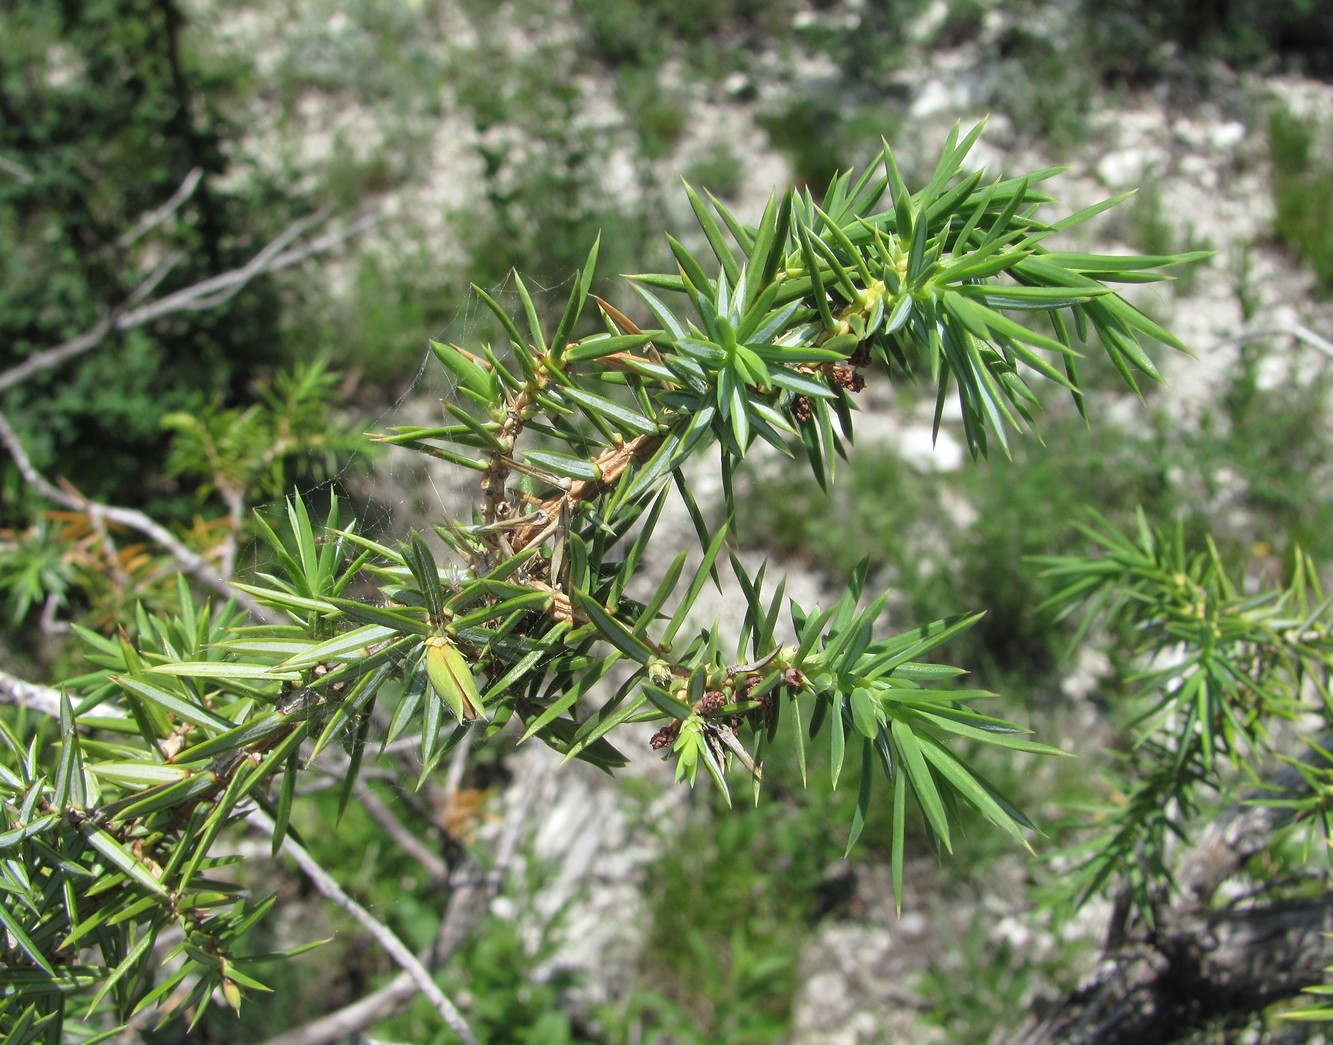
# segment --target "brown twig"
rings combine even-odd
[[[571,483],[569,488],[543,501],[538,510],[546,521],[559,518],[562,507],[572,513],[585,501],[590,500],[614,488],[624,471],[633,463],[640,463],[651,458],[665,440],[665,434],[655,434],[639,436],[620,445],[608,448],[597,457],[594,463],[600,478],[595,480],[578,480]],[[547,528],[547,523],[541,522],[518,528],[510,535],[510,544],[514,552],[521,551]]]

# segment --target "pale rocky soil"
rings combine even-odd
[[[1218,252],[1193,278],[1188,298],[1157,284],[1132,295],[1191,346],[1196,358],[1169,357],[1163,365],[1183,425],[1207,404],[1235,359],[1239,334],[1300,326],[1333,337],[1333,310],[1311,297],[1312,278],[1273,242],[1263,107],[1275,96],[1294,110],[1333,119],[1333,87],[1294,80],[1231,80],[1216,95],[1177,105],[1161,95],[1130,95],[1095,113],[1086,141],[1055,155],[1025,139],[1006,114],[994,112],[974,159],[996,173],[1070,164],[1052,188],[1069,211],[1145,183],[1161,195],[1161,215],[1180,244],[1207,245]],[[948,950],[974,917],[988,918],[996,938],[1039,951],[1056,944],[1021,899],[1025,856],[1017,853],[989,892],[968,902],[932,893],[935,865],[924,859],[909,874],[909,906],[901,920],[893,914],[885,868],[857,868],[853,920],[827,920],[815,929],[798,959],[805,981],[795,1003],[793,1042],[828,1045],[945,1039],[922,1024],[913,976]],[[515,789],[539,788],[542,816],[531,842],[530,858],[557,870],[537,907],[507,898],[499,909],[537,930],[572,898],[557,962],[584,972],[587,1004],[614,999],[626,988],[646,914],[637,886],[658,851],[660,832],[644,826],[689,815],[688,794],[670,784],[670,770],[647,756],[630,770],[661,790],[650,810],[625,799],[625,788],[582,766],[549,771],[549,754],[531,748],[512,760]],[[694,109],[676,156],[667,163],[678,171],[724,140],[746,163],[735,209],[742,217],[758,215],[771,189],[788,181],[790,167],[754,123],[754,112],[769,96],[834,73],[823,60],[773,55],[774,79],[741,96],[700,85],[681,84]],[[462,260],[450,254],[452,219],[478,202],[469,194],[481,176],[475,147],[479,133],[446,95],[430,122],[429,165],[379,202],[386,219],[365,248],[393,257],[395,236],[410,228],[434,244],[442,271]],[[898,144],[910,163],[931,156],[953,121],[980,117],[989,76],[979,43],[928,54],[901,78],[913,86]],[[256,122],[247,150],[252,156],[318,172],[339,147],[373,151],[384,143],[382,113],[348,104],[343,97],[311,94],[280,119]],[[963,468],[966,454],[948,426],[932,449],[929,417],[876,414],[872,400],[860,422],[857,441],[895,446],[922,468]],[[427,476],[399,468],[381,477],[380,502],[457,511],[470,496],[452,473]],[[570,68],[585,98],[584,119],[614,142],[625,121],[607,84],[595,75]],[[292,20],[275,5],[270,14],[230,19],[211,8],[238,47],[293,39]],[[551,49],[569,29],[557,2],[548,16],[513,27],[501,40],[512,53]],[[1080,694],[1096,682],[1097,663],[1069,684],[1070,708],[1058,744],[1084,743],[1097,718]],[[1134,251],[1126,221],[1113,213],[1078,231],[1072,248]],[[602,176],[607,190],[632,200],[637,167],[624,150],[611,146]],[[786,563],[789,593],[806,605],[837,597],[827,581]],[[330,6],[311,2],[289,5],[334,43],[352,31]],[[477,39],[478,22],[448,5],[439,5],[437,32],[462,47]],[[664,563],[693,538],[683,510],[653,549]],[[1140,414],[1132,397],[1096,406],[1095,423],[1133,425]],[[437,389],[428,386],[385,423],[417,421],[434,415]],[[1097,939],[1106,913],[1093,906],[1075,930]],[[1308,366],[1318,362],[1316,351],[1288,339],[1280,347]],[[859,4],[848,3],[830,13],[807,12],[804,17],[856,17]],[[511,133],[510,148],[527,148],[520,133],[492,127],[490,145]],[[692,227],[682,198],[674,215],[677,235]],[[726,612],[727,596],[700,606],[700,617]],[[710,477],[700,472],[700,501],[707,502]],[[1241,292],[1252,302],[1249,320],[1242,315]],[[1288,361],[1274,359],[1275,380]]]

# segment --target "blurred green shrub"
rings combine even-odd
[[[1168,47],[1189,58],[1217,59],[1237,67],[1276,67],[1323,77],[1333,75],[1333,8],[1322,0],[1081,0],[1080,15],[1090,50],[1109,81],[1143,83],[1168,72],[1178,59]]]
[[[744,174],[741,160],[726,142],[718,142],[688,166],[685,173],[685,180],[697,187],[725,200],[734,196],[742,185]]]
[[[1321,128],[1307,119],[1277,107],[1269,113],[1268,130],[1272,168],[1272,190],[1276,213],[1274,228],[1279,239],[1298,254],[1315,272],[1325,293],[1333,289],[1333,166],[1325,151],[1327,144],[1320,138],[1328,136],[1329,128]]]
[[[1007,115],[1021,134],[1060,148],[1067,148],[1082,141],[1087,136],[1087,118],[1098,92],[1095,51],[1080,40],[1065,40],[1023,25],[1016,25],[1003,33],[997,44],[999,63],[990,105]]]
[[[838,172],[848,170],[864,162],[867,142],[894,137],[902,121],[901,112],[892,104],[861,102],[854,96],[827,85],[821,88],[803,91],[758,114],[755,120],[767,134],[772,145],[787,156],[792,164],[795,184],[806,186],[817,195],[822,194]]]
[[[738,29],[750,29],[765,37],[781,36],[789,23],[793,7],[790,0],[572,0],[573,11],[587,27],[594,51],[601,59],[613,65],[654,66],[682,43],[696,49]]]
[[[616,73],[617,96],[638,138],[639,150],[644,160],[655,161],[670,157],[686,128],[688,119],[688,100],[681,89],[663,88],[655,69],[642,66],[621,66]]]

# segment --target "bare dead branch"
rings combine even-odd
[[[125,307],[131,308],[147,298],[165,278],[170,272],[185,256],[183,252],[176,251],[169,254],[131,294],[126,300]]]
[[[164,315],[184,311],[198,311],[210,309],[227,301],[259,274],[268,272],[280,267],[277,262],[287,248],[308,229],[321,222],[327,216],[325,211],[319,211],[295,222],[267,244],[244,266],[210,278],[173,293],[143,308],[146,322]]]
[[[213,568],[206,559],[183,544],[166,528],[141,511],[98,503],[58,487],[47,480],[33,465],[17,435],[4,416],[0,413],[0,442],[8,449],[25,481],[45,499],[72,511],[86,513],[95,521],[106,520],[143,534],[154,541],[188,574],[208,588],[229,599],[233,599],[255,619],[265,623],[277,623],[280,619],[248,594],[232,588],[224,577]]]
[[[30,682],[0,670],[0,703],[29,710],[58,719],[60,712],[60,692],[52,687]],[[124,712],[115,707],[99,706],[96,713],[103,718],[124,718]]]
[[[469,730],[464,735],[452,754],[446,775],[444,789],[447,796],[454,796],[460,789],[468,758],[473,742],[475,734]]]
[[[32,173],[24,166],[0,155],[0,170],[14,178],[22,184],[30,184],[33,179]]]
[[[58,691],[49,687],[29,682],[0,670],[0,702],[55,718],[59,718],[60,696]]]
[[[69,622],[57,620],[57,615],[62,602],[60,595],[55,592],[48,592],[45,600],[39,620],[39,626],[43,634],[50,635],[65,634],[73,630]]]
[[[1024,1045],[1168,1045],[1218,1021],[1246,1017],[1323,980],[1323,968],[1333,962],[1333,895],[1315,899],[1259,904],[1208,915],[1197,913],[1175,921],[1152,938],[1134,941],[1106,959],[1089,980],[1065,999],[1034,1028],[1017,1040]]]
[[[541,791],[557,759],[553,754],[542,752],[533,756],[541,759],[535,771],[528,775],[522,787],[510,787],[505,795],[508,806],[502,816],[503,829],[496,844],[493,865],[487,873],[475,874],[477,868],[462,867],[454,877],[459,883],[438,937],[435,961],[440,964],[457,951],[472,933],[501,887],[516,858],[534,809],[541,799]]]
[[[0,413],[0,439],[13,458],[22,478],[43,498],[68,507],[71,497],[48,481],[33,465],[17,435],[2,413]]]
[[[326,1016],[274,1037],[268,1039],[261,1045],[326,1045],[351,1038],[361,1030],[395,1013],[416,994],[417,989],[411,977],[405,973],[401,973],[385,986]]]
[[[392,841],[407,855],[419,863],[434,880],[443,881],[449,877],[449,869],[444,859],[426,845],[399,820],[378,795],[361,780],[356,789],[357,799],[368,814]]]
[[[419,993],[426,998],[440,1015],[445,1024],[467,1045],[477,1045],[477,1041],[464,1017],[434,982],[427,970],[396,934],[347,894],[319,863],[300,845],[289,837],[283,840],[283,851],[291,857],[314,887],[324,896],[346,912],[366,930],[400,967]],[[255,829],[272,836],[275,826],[273,820],[257,809],[248,814],[247,820]]]
[[[1333,358],[1333,342],[1311,330],[1302,324],[1294,323],[1286,326],[1249,331],[1217,341],[1213,347],[1222,347],[1243,344],[1258,340],[1281,338],[1291,338],[1317,350],[1329,358]]]
[[[120,306],[109,313],[87,332],[59,346],[32,355],[22,363],[0,374],[0,392],[22,382],[35,374],[54,367],[95,347],[114,329],[129,329],[118,326],[126,312],[148,296],[161,282],[183,255],[174,252],[150,274],[127,298]]]
[[[117,239],[117,246],[123,248],[128,247],[165,221],[183,205],[193,194],[203,177],[203,170],[196,166],[188,173],[180,186],[172,196],[158,208],[143,217],[137,225]]]
[[[51,369],[96,347],[111,333],[133,329],[170,314],[212,308],[227,301],[258,276],[278,271],[325,252],[371,227],[379,218],[372,211],[343,227],[296,246],[291,246],[302,234],[325,217],[323,213],[310,216],[291,225],[243,266],[184,288],[148,304],[138,305],[167,273],[161,266],[122,303],[88,331],[61,345],[35,353],[20,364],[0,374],[0,392],[12,387],[39,373]]]

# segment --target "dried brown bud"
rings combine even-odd
[[[812,413],[810,401],[808,397],[804,395],[798,394],[794,399],[791,406],[791,412],[793,417],[797,422],[802,424],[806,423],[811,419]]]
[[[729,702],[728,697],[720,691],[708,691],[694,706],[692,710],[696,715],[706,716],[715,712]]]
[[[674,719],[654,734],[649,740],[650,748],[655,751],[661,750],[673,744],[679,732],[680,721]]]
[[[866,385],[865,378],[854,366],[844,363],[836,363],[830,369],[830,378],[836,384],[854,393],[861,391]]]

